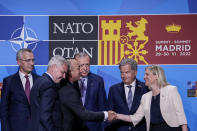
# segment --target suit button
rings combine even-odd
[[[130,130],[133,128],[129,127],[129,131]]]

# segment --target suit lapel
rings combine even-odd
[[[38,77],[37,75],[36,77],[36,75],[32,73],[33,83],[35,82]]]
[[[38,77],[37,75],[36,77],[36,75],[32,73],[33,85],[31,91],[30,89],[30,94],[33,88],[34,88],[34,84],[36,80]]]
[[[23,97],[25,97],[26,102],[29,103],[25,93],[25,91],[23,87],[22,82],[19,75],[19,73],[18,71],[14,77],[13,81],[13,85],[15,85],[17,89],[16,92],[17,90],[19,94],[20,93]]]
[[[43,76],[44,76],[48,79],[53,83],[55,84],[51,77],[46,73],[44,73]]]
[[[130,113],[134,113],[135,110],[136,112],[136,107],[137,109],[139,105],[137,104],[140,103],[141,97],[141,88],[143,88],[139,86],[141,86],[138,80],[136,78],[136,82],[134,95],[132,105],[130,112]]]
[[[129,110],[126,98],[124,86],[124,83],[122,82],[120,87],[119,88],[122,100],[123,100],[124,106],[124,107],[128,108],[127,109],[129,113]]]
[[[87,104],[90,92],[93,90],[93,81],[91,75],[91,73],[88,74],[87,85],[86,94],[84,106],[88,105]]]
[[[133,100],[132,105],[130,112],[133,112],[133,109],[134,111],[137,105],[137,102],[140,98],[138,94],[140,94],[140,90],[141,92],[140,87],[139,89],[136,85],[135,87],[135,91]]]
[[[150,124],[150,113],[151,107],[152,95],[152,91],[151,91],[148,93],[147,94],[145,99],[147,99],[143,102],[147,101],[146,102],[144,105],[144,109],[148,109],[146,110],[145,111],[145,115],[147,123]]]
[[[77,91],[81,98],[80,88],[77,80],[76,83],[75,81],[73,85],[74,87]],[[68,82],[69,82],[69,81],[68,80]]]

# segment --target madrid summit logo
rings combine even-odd
[[[34,51],[37,45],[37,42],[39,42],[38,38],[34,30],[30,28],[25,26],[25,15],[23,18],[23,23],[22,27],[17,28],[12,32],[10,40],[7,40],[10,42],[12,49],[16,52],[21,49],[24,48],[29,48],[33,50],[31,51]]]

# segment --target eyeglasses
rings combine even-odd
[[[34,62],[36,60],[34,59],[19,59],[26,62],[32,62],[30,61]]]

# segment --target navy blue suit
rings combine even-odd
[[[104,81],[103,78],[95,74],[91,73],[89,73],[88,76],[87,86],[86,95],[84,106],[87,110],[94,111],[106,111],[107,109],[107,99],[104,85]],[[104,123],[102,122],[86,122],[86,124],[90,131],[100,131],[104,130]]]
[[[1,126],[2,130],[0,131],[29,131],[30,117],[31,119],[30,105],[27,98],[23,87],[22,82],[19,75],[19,72],[16,73],[16,74],[9,76],[6,78],[4,78],[3,83],[2,91],[0,112],[1,114]],[[39,76],[36,75],[32,73],[33,80],[33,84],[34,82]],[[32,86],[32,88],[31,91],[33,88]]]
[[[61,130],[62,122],[59,99],[58,92],[59,86],[56,84],[54,82],[50,77],[48,74],[44,73],[43,76],[38,79],[37,80],[34,84],[34,87],[32,91],[30,96],[31,104],[31,112],[32,116],[31,121],[31,131],[59,131]]]
[[[108,102],[109,110],[112,110],[116,112],[117,113],[129,115],[130,114],[134,114],[138,108],[139,107],[142,95],[148,92],[148,88],[143,83],[138,80],[136,80],[135,92],[131,109],[129,110],[125,94],[124,85],[124,83],[122,82],[114,85],[110,87],[108,98]],[[113,122],[106,127],[106,130],[115,131],[146,131],[145,119],[144,121],[144,119],[135,127],[130,123],[117,120]]]

